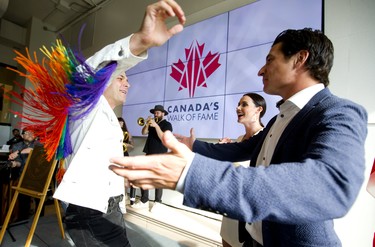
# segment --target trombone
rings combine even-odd
[[[143,117],[139,117],[137,120],[138,125],[143,126],[144,126],[146,122],[144,118]],[[154,120],[157,124],[160,120],[160,118],[156,117],[155,116]]]

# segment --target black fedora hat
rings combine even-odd
[[[159,111],[163,112],[165,116],[169,114],[168,113],[164,108],[162,105],[155,105],[155,107],[149,111],[153,114],[154,114],[155,111]]]

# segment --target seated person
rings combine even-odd
[[[10,163],[11,161],[12,175],[12,179],[13,181],[17,180],[20,176],[26,163],[29,154],[33,149],[36,144],[39,143],[31,130],[23,130],[22,134],[23,138],[23,141],[13,145],[12,153],[10,153],[9,158]],[[19,193],[18,200],[18,214],[16,217],[16,221],[26,220],[29,218],[31,209],[31,198],[28,196]],[[39,200],[36,200],[35,203],[39,203]],[[44,213],[44,209],[41,214],[42,216]]]
[[[12,151],[9,156],[9,160],[10,160],[12,164],[11,167],[14,168],[19,167],[19,173],[20,175],[22,171],[27,159],[28,155],[33,149],[34,145],[37,143],[36,137],[35,137],[33,132],[29,130],[23,130],[22,135],[23,139],[22,142],[17,143],[13,145],[12,150]]]
[[[16,129],[16,128],[12,130],[13,137],[5,143],[10,146],[9,149],[10,150],[12,150],[12,146],[17,143],[24,141],[23,140],[22,135],[21,137],[19,129]]]

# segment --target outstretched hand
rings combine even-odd
[[[178,134],[174,134],[178,141],[184,144],[191,150],[193,150],[193,145],[196,139],[194,130],[192,127],[190,130],[190,135],[189,137]]]
[[[183,26],[186,22],[186,18],[182,9],[174,0],[161,0],[157,2],[148,6],[144,17],[143,22],[139,31],[132,36],[130,46],[131,52],[136,55],[138,55],[148,49],[154,46],[160,46],[162,45],[173,36],[183,30]],[[168,28],[166,24],[166,20],[172,17],[177,17],[179,23],[175,25],[170,28]]]
[[[232,143],[232,141],[229,137],[226,137],[219,139],[219,143],[218,141],[219,144]]]
[[[184,168],[189,160],[193,159],[194,154],[183,144],[176,139],[170,131],[166,131],[162,138],[163,145],[172,151],[169,153],[143,156],[117,157],[111,158],[110,162],[113,163],[109,167],[112,171],[121,176],[125,177],[128,181],[129,185],[136,186],[145,189],[160,188],[175,189],[178,181],[182,173]]]

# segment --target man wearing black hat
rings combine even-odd
[[[155,107],[149,111],[154,114],[154,118],[148,117],[144,126],[142,130],[142,135],[148,135],[143,151],[147,155],[154,154],[165,153],[169,150],[162,144],[161,139],[163,132],[168,131],[166,130],[172,131],[172,124],[163,117],[169,114],[162,105],[155,105]],[[137,202],[130,207],[137,208],[149,208],[149,194],[148,190],[141,189],[141,199]],[[155,189],[155,202],[152,209],[155,209],[155,205],[157,205],[157,203],[161,203],[162,193],[162,189]]]

